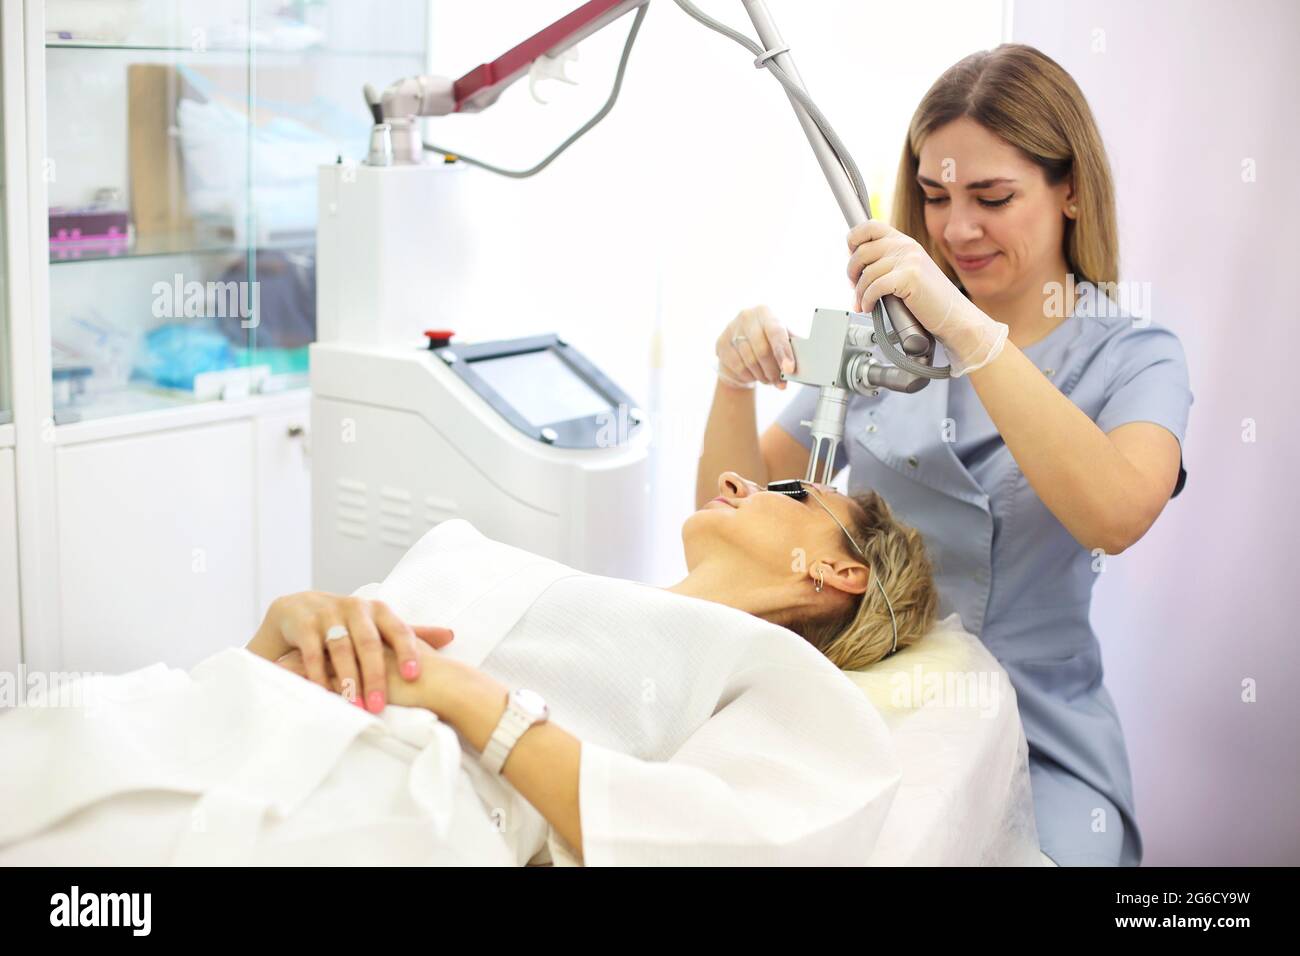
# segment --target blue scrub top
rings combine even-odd
[[[1082,547],[1038,498],[998,434],[967,378],[934,381],[913,396],[882,390],[878,396],[851,398],[835,470],[849,465],[849,494],[872,489],[881,494],[898,516],[921,531],[934,564],[942,614],[958,611],[966,629],[980,638],[1007,671],[1016,694],[1030,752],[1030,767],[1040,845],[1060,865],[1136,865],[1142,858],[1126,750],[1114,703],[1103,685],[1100,647],[1088,618],[1098,559]],[[1022,350],[1056,386],[1106,432],[1128,422],[1153,422],[1183,442],[1192,398],[1183,348],[1172,331],[1124,315],[1111,300],[1098,295],[1087,314],[1074,313],[1043,339]],[[818,391],[804,386],[778,418],[778,424],[807,447],[812,441],[803,420],[811,419]]]

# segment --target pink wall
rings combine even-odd
[[[1300,5],[1291,0],[1251,0],[1233,4],[1200,0],[1022,0],[1014,5],[1013,38],[1042,48],[1075,76],[1098,119],[1117,181],[1121,234],[1121,279],[1151,283],[1151,319],[1177,330],[1187,350],[1195,399],[1185,449],[1188,485],[1141,543],[1110,561],[1097,587],[1092,618],[1103,643],[1107,673],[1128,737],[1147,864],[1300,864],[1300,756],[1300,660],[1294,616],[1300,585],[1295,549],[1300,523],[1295,491],[1300,465],[1295,343],[1300,262],[1300,113],[1294,96],[1300,84]],[[1243,702],[1243,681],[1254,681],[1257,702]],[[1243,181],[1243,162],[1254,160],[1255,182]],[[1256,441],[1243,441],[1246,418],[1254,421]]]

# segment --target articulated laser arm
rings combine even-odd
[[[647,5],[650,0],[591,0],[514,47],[495,60],[480,65],[456,80],[435,76],[408,77],[395,82],[379,97],[368,87],[365,95],[373,110],[378,106],[382,111],[376,114],[376,122],[420,116],[442,116],[460,112],[479,112],[492,105],[506,88],[528,73],[536,62],[557,61],[565,51],[635,8]]]
[[[888,295],[875,305],[871,327],[852,323],[848,312],[818,309],[808,338],[793,337],[797,368],[788,379],[822,389],[810,428],[814,441],[806,479],[828,482],[843,428],[850,393],[871,394],[880,388],[911,393],[922,389],[930,379],[948,377],[949,369],[932,367],[934,341],[898,297]],[[648,0],[591,0],[489,63],[480,66],[454,81],[434,76],[409,77],[393,84],[380,96],[367,86],[366,97],[376,121],[371,147],[370,162],[418,162],[423,152],[415,117],[480,111],[493,104],[505,88],[539,65],[554,76],[564,51],[635,8],[639,11],[628,37],[612,95],[600,113],[539,165],[525,171],[502,170],[475,160],[476,164],[508,175],[525,176],[537,172],[606,114],[613,103]],[[805,90],[788,47],[784,43],[763,0],[742,0],[762,45],[707,16],[687,0],[673,0],[689,16],[747,48],[755,56],[754,66],[767,69],[785,88],[792,107],[850,228],[869,219],[870,200],[855,162]],[[879,363],[870,352],[875,345],[892,364]]]

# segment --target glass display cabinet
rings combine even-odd
[[[49,233],[49,307],[53,417],[56,425],[306,386],[307,350],[315,329],[314,237],[318,165],[365,155],[370,121],[360,89],[426,70],[427,2],[411,0],[50,0],[44,6],[45,179]]]

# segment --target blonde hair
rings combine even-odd
[[[918,531],[896,519],[883,499],[875,492],[852,496],[862,512],[847,526],[888,596],[897,622],[899,649],[916,642],[931,629],[936,615],[937,595],[931,564]],[[844,670],[859,670],[885,657],[892,649],[894,631],[889,610],[874,579],[862,596],[849,610],[825,621],[804,620],[799,632],[834,664]]]
[[[1104,145],[1084,95],[1068,72],[1041,51],[1025,44],[1005,44],[969,55],[945,71],[925,94],[912,119],[898,169],[892,219],[894,227],[918,241],[958,287],[961,280],[930,241],[925,225],[923,191],[916,179],[922,143],[931,132],[961,117],[969,117],[1020,151],[1043,170],[1049,184],[1055,185],[1072,176],[1077,219],[1066,218],[1063,245],[1064,257],[1077,282],[1112,283],[1118,281],[1118,236],[1113,183]]]

